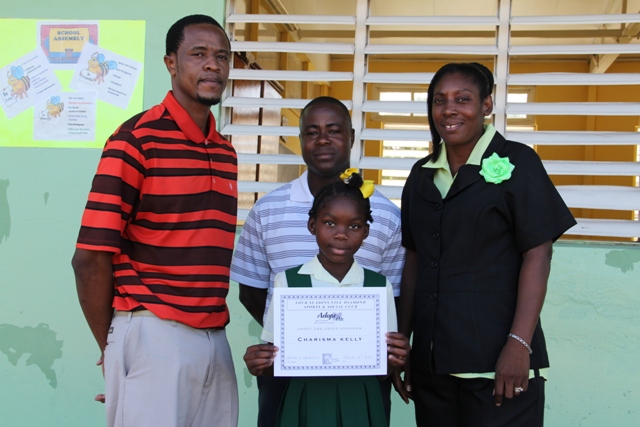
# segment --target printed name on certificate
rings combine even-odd
[[[275,319],[274,324],[274,344],[279,347],[274,363],[274,376],[354,376],[385,375],[387,368],[387,356],[385,336],[387,327],[387,290],[383,287],[357,288],[275,288],[273,299]]]

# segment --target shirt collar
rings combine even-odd
[[[224,141],[216,129],[216,123],[215,118],[211,112],[209,112],[208,124],[209,126],[208,133],[206,138],[202,131],[189,114],[176,99],[170,90],[162,102],[162,105],[165,106],[176,123],[187,139],[197,143],[204,143],[205,140],[217,142],[222,142]]]
[[[291,187],[290,200],[295,202],[312,204],[314,198],[310,191],[308,183],[308,173],[306,170],[300,177],[293,181]]]
[[[485,125],[485,130],[481,138],[477,142],[468,159],[466,164],[477,165],[481,165],[483,155],[487,149],[494,136],[496,132],[495,127],[491,124]]]
[[[444,169],[449,170],[449,165],[448,163],[446,150],[444,146],[444,141],[440,141],[440,153],[438,157],[434,162],[433,158],[432,158],[422,166],[423,168]]]
[[[477,165],[481,165],[482,157],[484,153],[490,144],[496,132],[495,127],[491,124],[489,124],[484,127],[485,129],[483,134],[476,144],[469,157],[466,164]],[[430,160],[422,166],[425,168],[444,169],[449,170],[449,167],[446,152],[443,145],[445,141],[442,141],[440,154],[438,158],[435,162]]]
[[[350,269],[341,282],[340,282],[325,269],[320,262],[317,255],[313,259],[303,265],[299,270],[299,274],[304,274],[311,275],[315,280],[334,284],[337,286],[347,286],[358,285],[364,281],[364,272],[362,268],[355,259]]]

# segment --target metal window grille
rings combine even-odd
[[[421,58],[427,61],[492,61],[496,84],[494,95],[494,126],[508,138],[539,147],[552,146],[640,146],[640,133],[631,131],[566,130],[513,132],[507,129],[507,116],[577,116],[582,117],[617,116],[640,116],[640,102],[574,102],[570,101],[507,103],[508,88],[523,88],[564,86],[573,87],[640,85],[640,72],[604,73],[607,66],[617,59],[639,61],[640,55],[640,13],[605,13],[578,15],[518,15],[525,0],[479,0],[484,11],[471,16],[438,15],[394,16],[375,14],[379,4],[374,0],[345,0],[344,15],[289,14],[279,0],[227,0],[227,29],[232,38],[232,51],[275,59],[297,54],[319,57],[347,58],[352,65],[349,70],[271,69],[233,69],[229,80],[272,81],[302,84],[352,82],[350,98],[342,100],[351,111],[356,138],[351,159],[352,166],[364,169],[409,170],[416,160],[363,155],[368,141],[422,141],[431,139],[428,132],[390,126],[378,128],[367,127],[367,115],[425,113],[424,103],[419,101],[381,101],[368,96],[372,85],[425,85],[433,77],[433,72],[375,71],[372,66],[376,59]],[[640,206],[640,190],[637,186],[599,185],[559,185],[558,190],[571,208],[637,211]],[[282,99],[233,97],[228,87],[222,110],[222,133],[232,138],[237,135],[267,135],[285,138],[298,136],[298,127],[241,125],[231,123],[231,109],[249,106],[300,110],[308,101],[288,92]],[[565,176],[617,176],[636,177],[640,175],[639,161],[569,161],[555,160],[543,162],[550,175]],[[640,223],[636,220],[578,218],[578,225],[567,234],[575,235],[632,238],[640,236]],[[510,73],[514,61],[525,59],[541,62],[591,57],[591,72],[558,72]],[[304,165],[299,155],[246,153],[239,152],[240,164]],[[239,182],[239,192],[262,193],[278,188],[283,182],[261,182],[245,180]],[[380,185],[379,189],[391,199],[400,198],[401,187]],[[288,36],[278,38],[268,31],[276,26]],[[243,13],[250,4],[259,5],[259,13]],[[245,40],[250,31],[258,34],[255,40]],[[430,0],[429,4],[454,3],[441,0]],[[242,209],[238,215],[242,220],[248,211]]]

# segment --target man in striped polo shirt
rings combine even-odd
[[[232,145],[218,133],[210,107],[218,103],[228,80],[230,49],[229,39],[218,22],[209,16],[193,15],[178,20],[167,32],[165,63],[171,77],[172,89],[161,103],[125,122],[107,141],[89,195],[72,263],[81,307],[101,352],[105,377],[105,398],[108,426],[163,427],[212,426],[236,427],[238,417],[237,385],[231,354],[224,328],[230,319],[225,299],[228,292],[229,272],[236,227],[237,203],[237,157]]]
[[[282,271],[305,263],[315,256],[318,250],[315,237],[310,234],[307,227],[309,209],[312,205],[314,195],[323,185],[340,180],[339,175],[349,167],[351,149],[355,138],[348,109],[339,100],[329,97],[320,97],[309,102],[301,112],[300,121],[300,136],[302,155],[308,169],[301,177],[273,191],[259,199],[251,211],[244,225],[232,260],[231,279],[240,283],[240,301],[261,326],[266,309],[270,301],[275,275]],[[400,209],[376,190],[370,199],[373,218],[369,235],[355,257],[361,266],[383,274],[393,284],[395,297],[399,295],[400,279],[404,261],[404,249],[401,244]],[[258,380],[259,394],[259,408],[258,427],[275,426],[280,401],[288,382],[287,378],[259,376]],[[390,408],[390,380],[381,383],[388,419]]]

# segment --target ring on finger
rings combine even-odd
[[[519,393],[523,392],[524,390],[524,388],[522,387],[515,387],[514,389],[514,393],[518,394]]]

